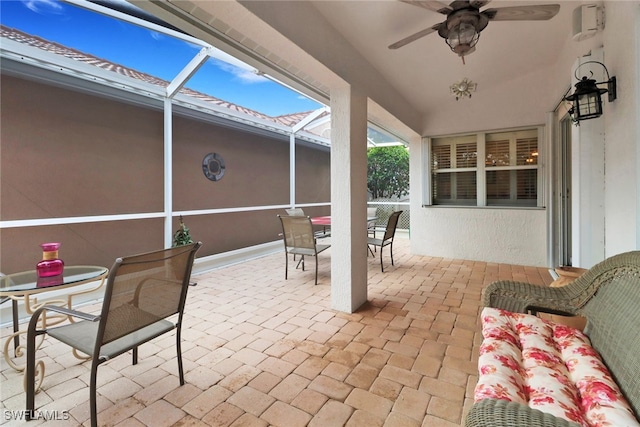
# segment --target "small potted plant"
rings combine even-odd
[[[173,239],[172,247],[176,247],[180,246],[194,243],[190,234],[190,230],[188,229],[184,223],[182,215],[179,218],[180,223],[179,228],[175,233]],[[197,282],[190,282],[190,286],[194,286],[197,285]]]
[[[182,215],[179,218],[180,223],[179,228],[174,234],[172,247],[175,247],[184,245],[194,243],[190,234],[190,230],[185,226]]]

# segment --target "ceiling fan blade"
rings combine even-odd
[[[410,43],[432,33],[438,31],[439,27],[445,23],[443,22],[430,27],[413,34],[388,46],[389,49],[397,49]]]
[[[436,12],[446,15],[453,10],[450,6],[446,4],[436,0],[398,0],[400,1],[409,4],[427,9]]]
[[[489,20],[493,21],[544,20],[548,20],[554,17],[558,12],[560,8],[560,4],[550,4],[546,5],[519,6],[511,7],[485,9],[481,14],[485,15]]]

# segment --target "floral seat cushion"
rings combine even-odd
[[[587,427],[622,426],[640,426],[628,404],[599,356],[591,346],[588,338],[579,330],[544,320],[532,315],[515,313],[487,307],[482,312],[482,331],[484,339],[480,348],[479,363],[479,380],[475,390],[475,402],[487,398],[514,401]]]

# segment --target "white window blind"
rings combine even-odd
[[[485,164],[487,167],[508,166],[510,165],[510,159],[509,140],[500,140],[496,141],[486,141],[486,159]]]
[[[477,199],[477,143],[474,137],[453,137],[435,141],[432,147],[432,199],[437,204],[475,204]]]

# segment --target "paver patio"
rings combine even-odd
[[[482,288],[496,279],[513,279],[548,285],[552,280],[547,269],[410,255],[408,239],[397,238],[394,250],[395,267],[391,266],[385,251],[385,273],[380,272],[379,258],[369,258],[369,302],[354,314],[336,312],[330,308],[330,250],[320,255],[318,286],[314,286],[313,260],[307,263],[307,272],[291,269],[285,282],[283,253],[279,253],[194,276],[199,285],[190,288],[183,327],[183,351],[186,385],[179,387],[174,336],[166,335],[141,347],[139,365],[132,366],[126,354],[100,366],[98,373],[98,424],[108,426],[280,426],[284,427],[381,426],[459,426],[472,402],[472,394],[477,378],[477,360],[480,335],[478,316]],[[59,414],[57,421],[34,420],[28,423],[11,419],[11,411],[24,409],[25,395],[22,389],[22,376],[1,360],[2,425],[22,425],[73,426],[89,424],[89,363],[73,358],[68,347],[48,338],[37,354],[47,364],[43,389],[36,397],[36,409]],[[82,310],[97,312],[97,303]],[[1,335],[7,336],[10,329],[4,328]]]

